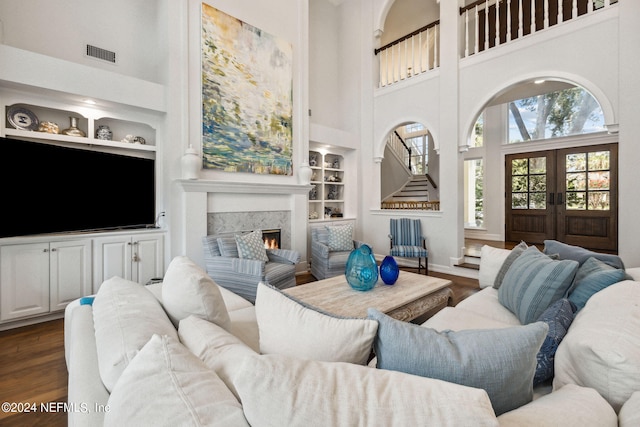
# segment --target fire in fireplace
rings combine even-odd
[[[264,243],[265,249],[279,249],[281,240],[281,229],[269,229],[267,230],[262,230],[263,239]]]

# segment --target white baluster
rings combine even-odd
[[[415,37],[417,36],[413,36],[411,39],[411,63],[412,75],[416,74],[415,67]]]
[[[488,0],[486,0],[485,3],[485,10],[484,8],[485,16],[485,34],[484,47],[485,51],[488,50],[489,46],[489,21],[488,14],[489,4]]]
[[[419,51],[419,60],[418,58],[419,64],[418,62],[419,73],[420,73],[424,72],[423,65],[423,58],[426,52],[427,54],[428,52],[428,46],[425,48],[423,48],[422,40],[422,36],[423,32],[422,32],[418,35]],[[428,34],[428,30],[427,29],[426,34]],[[428,59],[428,54],[427,57]]]
[[[544,15],[544,19],[543,28],[545,29],[549,27],[549,0],[543,0]]]
[[[439,24],[434,27],[434,68],[438,68],[439,66],[439,32],[440,24]]]
[[[524,37],[523,36],[523,24],[524,26],[523,19],[524,13],[523,9],[522,0],[518,0],[518,38]]]
[[[500,34],[501,30],[500,19],[500,0],[496,0],[496,4],[495,13],[496,13],[495,20],[495,45],[496,47],[500,45]]]
[[[474,54],[477,54],[479,51],[479,44],[480,40],[479,29],[479,22],[478,7],[476,4],[474,12],[474,23],[475,21],[474,30]]]
[[[572,19],[575,19],[578,15],[578,0],[572,0]],[[589,8],[593,9],[593,2],[590,0],[587,3]]]
[[[391,50],[391,63],[390,61],[391,71],[390,82],[395,84],[395,68],[396,70],[395,63],[395,45],[394,45],[387,48]]]
[[[557,23],[559,24],[563,22],[564,20],[563,5],[564,1],[562,0],[558,0],[558,11]]]
[[[506,0],[506,42],[512,41],[511,40],[511,9],[510,4],[511,6],[511,0]]]
[[[425,71],[427,71],[431,69],[430,64],[430,52],[431,54],[430,45],[430,34],[429,29],[427,29],[426,34],[426,44],[425,48],[426,56],[425,61],[426,67]]]
[[[465,22],[465,44],[464,57],[468,57],[469,55],[469,15],[468,10],[465,10],[464,14],[466,15],[464,16]]]
[[[531,20],[530,25],[531,26],[530,30],[530,34],[533,34],[536,30],[536,26],[535,24],[536,20],[535,1],[536,0],[531,0],[530,4],[531,8],[530,17],[531,15],[530,22]]]

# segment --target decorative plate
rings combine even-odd
[[[31,111],[23,107],[14,106],[9,108],[7,116],[9,123],[17,129],[24,130],[29,130],[33,131],[38,129],[39,121],[36,115]]]

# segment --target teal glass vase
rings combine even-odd
[[[393,285],[397,280],[399,276],[399,269],[398,265],[393,256],[387,255],[383,260],[380,266],[380,276],[384,283],[388,285]]]
[[[351,252],[348,258],[345,271],[346,280],[353,289],[360,291],[367,291],[373,289],[377,283],[378,277],[378,268],[374,257],[371,248],[365,244]]]

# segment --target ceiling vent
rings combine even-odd
[[[116,62],[116,53],[111,51],[94,46],[87,44],[86,47],[86,55],[90,57],[109,62],[115,64]]]

